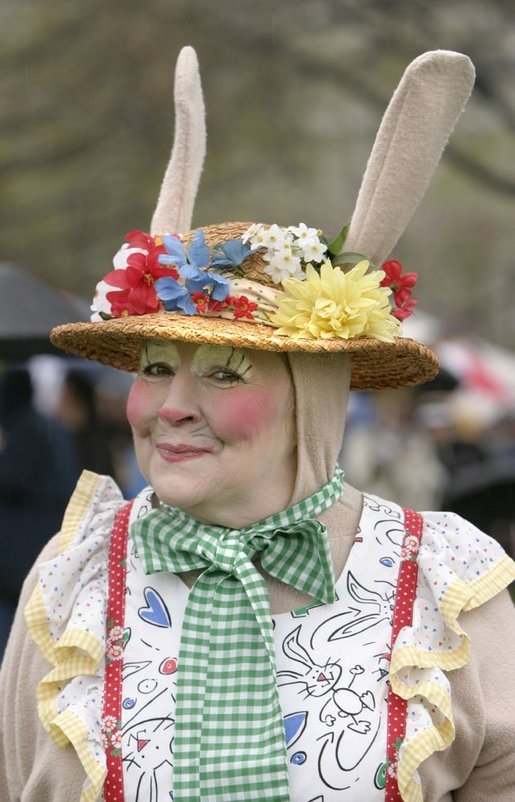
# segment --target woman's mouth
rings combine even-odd
[[[164,443],[159,443],[155,445],[160,456],[167,462],[179,462],[199,458],[207,454],[212,453],[212,450],[208,448],[200,448],[187,444],[179,444],[175,445]]]

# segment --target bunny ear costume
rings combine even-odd
[[[494,542],[454,515],[424,512],[418,536],[400,506],[347,487],[339,499],[317,517],[328,529],[338,599],[332,604],[313,604],[313,598],[266,576],[275,628],[277,683],[283,708],[291,802],[385,800],[388,777],[394,778],[404,802],[475,802],[482,798],[503,802],[513,799],[515,734],[513,724],[514,642],[505,636],[513,613],[503,589],[515,575],[513,564]],[[151,506],[152,488],[143,491],[128,510],[113,480],[86,473],[69,504],[61,533],[48,545],[26,583],[19,612],[5,658],[0,687],[2,726],[2,787],[9,802],[93,802],[99,798],[142,801],[169,798],[173,751],[174,707],[160,705],[175,683],[182,617],[193,575],[144,574],[123,538],[129,523],[147,514]],[[424,54],[401,84],[379,133],[348,234],[347,246],[379,260],[388,255],[425,189],[452,125],[470,90],[471,72],[468,60],[459,54]],[[291,505],[304,500],[332,480],[343,435],[345,408],[360,343],[326,354],[319,339],[312,348],[284,349],[273,333],[264,332],[255,346],[286,351],[295,392],[297,470]],[[179,116],[178,135],[170,169],[178,192],[170,194],[165,180],[151,231],[187,229],[204,152],[203,117],[191,50],[186,51],[176,86]],[[402,628],[392,650],[392,614],[398,599],[400,569],[418,565],[413,622]],[[406,699],[405,737],[386,761],[387,679],[398,697]],[[114,691],[105,678],[117,664],[121,669],[120,715],[102,716],[102,706]],[[106,751],[118,758],[126,780],[124,794],[106,771]],[[112,622],[105,605],[108,585],[116,590],[113,613],[126,598],[125,617]],[[392,208],[390,186],[402,176],[408,182],[396,208]],[[210,320],[197,328],[203,338],[232,328]],[[416,180],[398,164],[409,155]],[[139,336],[147,324],[144,314],[133,325]],[[126,563],[126,595],[117,570]],[[119,541],[118,559],[113,561],[110,543]],[[437,79],[428,93],[427,74]],[[156,321],[148,316],[149,337]],[[497,660],[501,643],[505,660]]]

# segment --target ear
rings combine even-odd
[[[184,233],[190,229],[194,203],[206,152],[206,138],[205,111],[197,57],[194,48],[187,46],[180,51],[176,66],[174,91],[175,105],[175,136],[170,161],[165,173],[156,209],[152,219],[150,231],[152,235],[170,233]]]
[[[299,663],[310,670],[313,666],[312,661],[309,655],[302,645],[298,641],[301,628],[300,624],[297,628],[287,635],[283,642],[282,648],[284,653],[291,659]]]
[[[450,51],[438,50],[422,54],[408,66],[382,120],[365,172],[345,244],[345,250],[362,254],[379,266],[390,254],[427,189],[451,132],[469,97],[474,83],[475,73],[472,63],[466,55]]]

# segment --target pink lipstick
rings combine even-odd
[[[211,453],[211,449],[207,448],[200,448],[187,444],[178,444],[176,445],[164,443],[158,443],[156,446],[157,451],[164,460],[168,462],[179,462],[202,457],[203,455]]]

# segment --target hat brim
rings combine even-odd
[[[123,317],[100,322],[67,324],[53,328],[50,336],[52,343],[66,352],[131,372],[138,371],[142,345],[149,340],[205,343],[279,352],[340,353],[349,355],[352,363],[351,389],[392,389],[417,385],[432,380],[438,371],[439,365],[436,356],[424,345],[408,338],[398,337],[392,342],[384,342],[369,338],[348,340],[340,339],[300,339],[277,335],[273,327],[261,324],[197,316],[192,317],[168,312],[160,312],[141,316]]]

